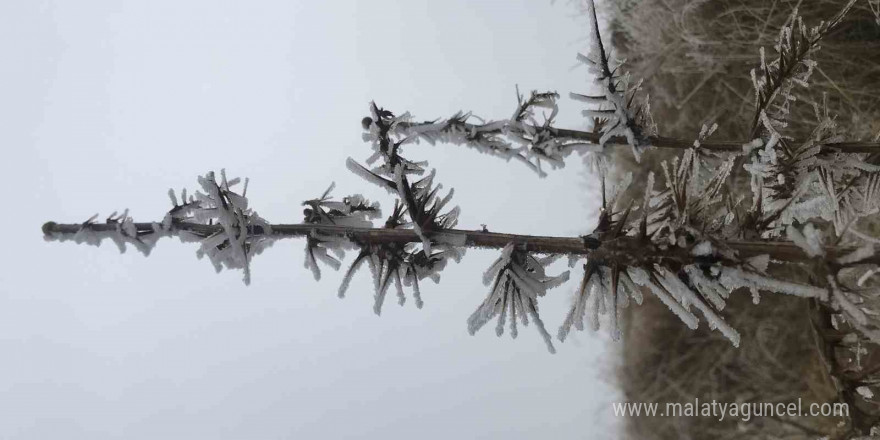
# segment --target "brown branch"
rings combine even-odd
[[[598,255],[615,250],[627,250],[641,255],[653,248],[638,238],[625,236],[604,243],[592,236],[574,237],[554,237],[487,232],[475,230],[449,229],[433,235],[443,235],[456,238],[467,246],[500,249],[512,243],[527,251],[545,254]],[[272,236],[279,238],[308,236],[314,232],[330,235],[344,236],[355,242],[373,244],[404,243],[420,243],[422,239],[411,229],[369,228],[307,224],[278,224],[271,226]],[[813,260],[792,242],[729,241],[724,244],[736,252],[739,257],[746,258],[766,254],[774,259],[787,262],[808,262]],[[174,222],[172,230],[193,232],[201,236],[208,236],[221,231],[222,226],[185,222]],[[75,234],[85,225],[79,224],[62,224],[47,222],[42,227],[43,233],[48,236],[56,234]],[[658,250],[657,257],[691,259],[685,248]],[[853,252],[855,247],[825,247],[826,258],[831,259]],[[117,224],[93,223],[84,226],[94,231],[116,231]],[[153,223],[135,223],[136,230],[146,233],[151,232]],[[880,253],[862,262],[865,264],[880,264]],[[255,235],[265,234],[261,227],[255,225],[249,232]]]

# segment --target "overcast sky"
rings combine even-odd
[[[248,195],[256,212],[273,223],[301,222],[301,201],[318,196],[334,180],[338,197],[360,192],[390,208],[392,199],[345,170],[347,156],[362,160],[370,154],[358,124],[370,102],[427,120],[467,109],[487,118],[508,118],[516,105],[514,88],[587,92],[587,70],[576,66],[575,54],[585,48],[586,21],[566,2],[444,0],[298,1],[87,1],[6,0],[0,3],[0,141],[5,155],[0,164],[6,185],[0,263],[0,438],[133,439],[432,438],[612,438],[613,366],[618,345],[608,342],[607,332],[576,334],[550,356],[533,325],[521,330],[518,340],[496,337],[492,327],[470,337],[465,321],[487,293],[480,276],[498,253],[475,249],[443,272],[441,284],[423,283],[424,309],[387,300],[381,317],[374,316],[368,270],[357,275],[345,300],[335,297],[340,275],[327,270],[319,283],[303,267],[303,240],[280,241],[253,261],[253,285],[245,287],[238,272],[215,273],[210,263],[195,258],[196,245],[165,240],[146,259],[132,248],[122,256],[111,242],[100,247],[44,242],[38,227],[47,219],[69,224],[128,207],[137,221],[158,221],[169,208],[168,187],[196,189],[196,176],[225,167],[230,176],[251,177]],[[589,232],[595,222],[597,191],[578,158],[542,180],[520,165],[487,157],[460,146],[408,146],[408,158],[429,160],[445,187],[455,187],[461,228],[549,235],[574,235]],[[541,303],[542,316],[552,335],[561,322],[581,271],[575,268],[570,283],[556,289]],[[564,98],[558,120],[562,127],[583,128],[579,105]]]

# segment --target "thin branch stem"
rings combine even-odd
[[[854,142],[827,143],[822,145],[822,151],[836,151],[846,153],[880,153],[880,142]],[[575,141],[586,142],[598,145],[602,134],[585,131],[548,127],[547,129],[556,135],[557,139],[563,141]],[[659,136],[646,136],[649,145],[660,148],[681,149],[688,149],[693,148],[693,140],[688,140]],[[743,146],[752,140],[744,141],[729,141],[701,142],[700,149],[722,152],[743,152]],[[483,125],[467,123],[461,123],[461,128],[487,134],[495,131],[499,132],[503,129],[490,130],[480,129],[490,124]],[[607,141],[605,145],[628,146],[626,138],[620,136],[616,136]],[[433,124],[432,122],[418,123],[399,124],[404,128],[415,128],[419,126]],[[533,126],[536,131],[542,127]]]
[[[609,251],[601,248],[603,244],[599,239],[590,236],[576,237],[555,237],[486,232],[477,230],[446,229],[428,236],[456,238],[455,242],[463,242],[465,246],[501,249],[511,243],[525,251],[546,254],[590,255]],[[370,228],[309,224],[271,224],[271,235],[277,238],[304,237],[316,233],[346,237],[354,242],[367,244],[418,243],[423,242],[414,230],[406,229]],[[790,242],[729,241],[724,244],[736,252],[741,259],[766,254],[776,260],[790,262],[809,262],[814,260],[808,256],[797,246]],[[117,225],[101,223],[84,224],[62,224],[47,222],[42,228],[44,234],[50,236],[56,234],[75,234],[84,227],[97,232],[116,230]],[[171,230],[192,232],[202,236],[209,236],[222,230],[222,226],[185,222],[174,222]],[[651,252],[651,247],[636,237],[623,236],[613,239],[613,250],[631,250],[642,253]],[[657,249],[658,257],[669,258],[694,259],[684,255],[688,250],[675,248],[665,250]],[[855,251],[854,247],[825,247],[825,256],[830,259]],[[153,232],[153,223],[134,223],[139,235]],[[865,264],[880,264],[880,253],[861,262]],[[260,226],[249,227],[249,233],[255,235],[265,234]]]

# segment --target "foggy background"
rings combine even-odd
[[[229,176],[251,177],[248,193],[253,209],[272,223],[300,223],[303,200],[317,197],[334,180],[337,199],[355,192],[381,202],[386,215],[394,199],[345,170],[348,155],[361,162],[371,153],[358,124],[372,101],[395,112],[411,111],[418,120],[449,116],[461,109],[492,119],[509,118],[516,106],[515,90],[556,90],[563,95],[557,126],[584,128],[579,105],[567,99],[568,91],[588,92],[588,72],[574,58],[586,46],[587,24],[572,5],[542,1],[186,1],[64,1],[8,0],[0,3],[0,140],[4,151],[0,166],[5,181],[0,293],[0,438],[196,438],[229,439],[258,438],[614,438],[611,402],[618,397],[610,381],[616,355],[605,331],[574,334],[550,356],[533,325],[521,329],[517,340],[495,337],[493,323],[471,338],[464,321],[488,293],[480,278],[498,252],[469,249],[461,263],[447,266],[440,284],[422,283],[424,309],[416,309],[411,297],[402,308],[389,293],[381,318],[374,315],[369,269],[361,269],[343,301],[335,296],[341,276],[326,267],[320,283],[303,266],[304,240],[282,240],[252,261],[253,285],[244,287],[240,271],[215,274],[212,265],[195,257],[197,245],[164,238],[148,259],[131,248],[122,256],[110,241],[100,247],[44,242],[39,227],[48,220],[71,224],[128,207],[136,221],[158,221],[170,207],[167,188],[196,190],[196,176],[225,167]],[[407,158],[428,160],[445,188],[456,188],[453,204],[461,206],[460,228],[547,235],[583,235],[594,227],[599,194],[577,156],[542,180],[525,168],[457,146],[407,146]],[[562,321],[582,270],[576,267],[570,281],[541,301],[541,315],[552,335]],[[549,273],[566,269],[560,262]]]

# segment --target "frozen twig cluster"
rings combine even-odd
[[[556,353],[551,338],[538,313],[538,298],[544,296],[548,289],[558,286],[568,280],[570,272],[566,271],[556,276],[547,276],[544,267],[553,261],[553,257],[537,258],[529,253],[518,249],[512,242],[503,249],[500,256],[483,275],[484,285],[491,286],[488,296],[468,320],[469,331],[472,335],[493,318],[497,316],[496,334],[501,337],[509,313],[511,337],[516,338],[518,333],[516,319],[520,319],[523,325],[528,325],[530,317],[533,320],[551,353]]]
[[[331,200],[330,195],[335,186],[335,182],[318,198],[303,202],[304,207],[304,224],[334,225],[364,228],[372,227],[371,219],[381,217],[381,212],[378,202],[370,203],[359,194],[346,197],[340,202]],[[330,234],[323,234],[314,229],[307,238],[305,257],[305,267],[311,270],[315,279],[320,281],[321,273],[318,260],[338,271],[341,265],[340,259],[344,257],[345,250],[351,247],[347,240],[342,240],[337,236]],[[328,252],[334,253],[335,257]]]
[[[532,91],[527,99],[517,91],[517,106],[512,116],[508,119],[475,124],[468,121],[481,119],[469,113],[459,112],[446,119],[415,123],[411,121],[407,113],[394,128],[395,133],[414,141],[423,140],[433,145],[438,142],[465,145],[483,153],[492,155],[507,160],[515,160],[526,165],[542,177],[547,176],[542,163],[548,163],[552,169],[564,167],[564,159],[574,152],[586,153],[600,151],[596,145],[577,136],[566,136],[553,126],[554,119],[558,111],[557,101],[559,97],[558,93]],[[543,115],[543,122],[538,121],[536,112],[539,108],[551,112]],[[365,124],[369,127],[373,122],[373,118],[365,118]]]
[[[196,256],[200,258],[207,256],[218,273],[222,268],[243,270],[245,285],[250,283],[250,259],[272,244],[271,226],[255,212],[249,208],[246,196],[247,181],[240,195],[231,189],[241,181],[237,178],[227,180],[224,169],[218,184],[212,171],[197,179],[202,190],[187,198],[186,190],[182,190],[180,202],[172,189],[168,193],[173,206],[166,214],[161,222],[143,224],[134,222],[127,210],[120,216],[111,215],[103,225],[94,224],[97,214],[71,232],[57,230],[53,221],[43,226],[44,236],[47,240],[72,241],[98,246],[103,239],[111,239],[124,252],[126,243],[132,244],[145,255],[149,254],[159,238],[173,235],[185,242],[197,242],[201,244]],[[177,228],[178,224],[186,224],[187,228]]]
[[[426,163],[410,161],[402,156],[402,147],[409,140],[397,135],[396,130],[399,125],[407,122],[407,115],[397,117],[392,113],[371,103],[371,118],[364,125],[364,140],[370,142],[374,152],[366,162],[371,165],[380,162],[370,170],[349,157],[347,164],[349,169],[369,182],[376,184],[397,197],[394,208],[384,225],[386,229],[412,229],[420,239],[420,244],[408,243],[356,243],[360,251],[345,276],[338,295],[343,296],[355,271],[365,260],[369,266],[374,279],[375,299],[374,311],[379,315],[388,288],[393,281],[401,306],[405,301],[403,286],[411,286],[417,307],[421,307],[423,303],[420,295],[419,281],[428,278],[438,282],[440,272],[451,258],[458,262],[463,252],[462,242],[457,247],[455,238],[442,232],[456,226],[459,210],[458,206],[446,211],[446,207],[454,194],[451,190],[444,196],[440,196],[441,185],[434,185],[435,171],[410,182],[411,177],[424,175]]]
[[[752,134],[756,135],[760,129],[759,124],[765,119],[766,123],[775,127],[784,128],[790,112],[790,107],[797,99],[793,92],[795,85],[807,88],[809,80],[817,63],[812,59],[812,55],[819,49],[819,43],[828,32],[838,25],[855,4],[856,0],[848,0],[839,13],[828,21],[808,29],[795,8],[786,24],[780,30],[774,49],[778,55],[774,60],[767,61],[764,47],[760,51],[760,61],[759,72],[753,69],[750,73],[754,87],[756,112],[752,126]]]
[[[590,0],[587,4],[587,15],[593,17],[591,24],[591,49],[587,56],[579,55],[578,59],[588,65],[590,73],[594,75],[594,80],[602,94],[594,96],[571,93],[572,98],[591,104],[598,108],[585,110],[583,115],[593,120],[594,130],[602,132],[598,144],[603,147],[613,136],[624,137],[638,160],[642,151],[650,145],[648,136],[657,133],[650,116],[650,107],[646,97],[641,105],[634,102],[642,82],[631,87],[629,74],[621,75],[617,72],[623,63],[614,63],[602,40],[594,3]]]

